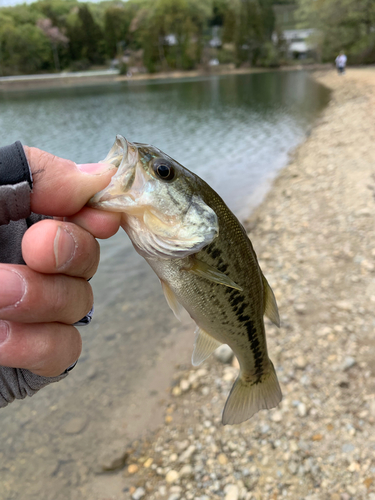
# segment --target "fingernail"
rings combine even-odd
[[[4,343],[7,339],[9,335],[9,325],[8,323],[4,321],[0,321],[0,344]]]
[[[104,173],[113,168],[114,168],[113,165],[109,165],[108,163],[89,163],[85,164],[77,164],[77,167],[81,172],[92,175],[99,175]]]
[[[66,230],[61,226],[59,226],[54,240],[54,252],[56,265],[56,269],[60,269],[69,263],[73,258],[77,247],[76,242],[74,238],[71,233]]]
[[[21,275],[16,272],[12,270],[4,269],[0,269],[0,309],[5,308],[11,306],[17,306],[22,299],[24,295],[26,288],[25,283]]]

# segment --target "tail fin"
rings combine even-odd
[[[278,405],[282,398],[282,395],[275,370],[272,363],[270,362],[271,368],[268,374],[264,375],[258,384],[253,384],[243,381],[240,375],[235,382],[232,388],[224,408],[222,419],[222,424],[238,424],[250,418],[261,409],[271,409]]]

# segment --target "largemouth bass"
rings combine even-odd
[[[240,373],[232,388],[224,408],[222,419],[223,424],[238,424],[248,419],[261,409],[271,409],[281,401],[282,395],[272,362],[268,357],[263,317],[264,313],[279,327],[279,315],[274,295],[261,270],[251,243],[243,227],[216,192],[199,177],[158,149],[150,145],[129,142],[121,136],[117,136],[115,143],[103,162],[114,165],[118,168],[108,187],[96,194],[89,202],[89,206],[108,211],[117,211],[122,213],[121,225],[130,238],[137,252],[148,262],[159,278],[167,301],[177,318],[181,318],[181,313],[184,308],[197,324],[192,364],[198,365],[223,343],[230,346],[238,359],[240,366]]]

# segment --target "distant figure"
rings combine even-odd
[[[337,56],[335,61],[336,63],[337,70],[339,74],[344,74],[347,60],[347,58],[343,51],[341,51],[338,56]]]

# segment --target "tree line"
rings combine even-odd
[[[142,67],[150,72],[170,70],[186,70],[207,66],[213,60],[219,63],[233,63],[237,65],[278,66],[285,56],[285,45],[280,35],[276,44],[272,40],[272,33],[277,31],[273,6],[277,4],[297,4],[298,8],[296,16],[302,27],[316,28],[315,43],[318,58],[329,61],[340,48],[346,50],[354,62],[375,62],[374,31],[374,0],[151,0],[105,1],[98,3],[83,3],[76,0],[39,0],[33,3],[0,9],[0,75],[29,74],[67,70],[74,71],[107,65],[116,58],[120,61],[121,69],[126,71],[128,65]]]

